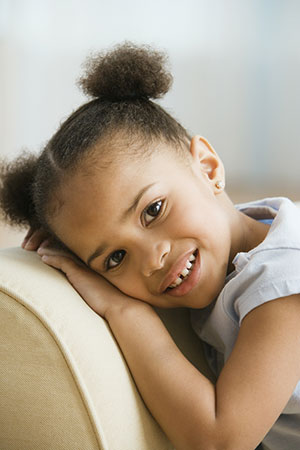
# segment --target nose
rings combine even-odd
[[[141,270],[144,276],[149,277],[156,271],[162,268],[165,264],[166,258],[170,251],[170,245],[167,241],[155,242],[157,243],[150,242],[146,243],[146,244],[141,255]]]

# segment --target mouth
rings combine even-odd
[[[184,267],[181,271],[175,278],[165,290],[164,293],[169,295],[176,296],[180,296],[184,295],[193,289],[198,282],[200,277],[200,255],[197,249],[187,259]]]

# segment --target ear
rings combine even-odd
[[[213,148],[205,138],[201,136],[197,135],[192,138],[190,145],[190,153],[192,157],[193,161],[193,169],[197,175],[201,174],[205,176],[209,183],[213,186],[216,193],[220,192],[224,189],[225,183],[225,173],[223,164],[221,160]]]

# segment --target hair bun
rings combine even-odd
[[[84,93],[92,97],[107,100],[117,101],[142,98],[153,99],[162,97],[169,89],[172,83],[172,76],[165,68],[167,58],[165,54],[147,46],[137,46],[129,42],[117,46],[112,50],[105,53],[100,53],[88,59],[86,66],[86,72],[84,76],[80,78],[79,83]]]

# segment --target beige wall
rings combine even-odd
[[[252,188],[262,184],[281,183],[287,186],[299,185],[300,154],[298,150],[300,138],[299,115],[300,99],[299,80],[300,76],[299,27],[300,2],[295,0],[276,1],[242,0],[211,1],[205,0],[154,0],[145,3],[138,0],[115,1],[81,0],[0,0],[0,156],[14,157],[23,147],[38,151],[52,135],[63,118],[86,99],[74,84],[82,72],[81,63],[90,52],[104,49],[124,40],[151,44],[168,51],[175,85],[161,102],[193,134],[199,133],[207,137],[224,161],[228,178],[236,184],[241,180]]]
[[[26,231],[24,231],[16,230],[1,223],[0,224],[0,248],[2,248],[20,246],[21,243],[26,233]]]

